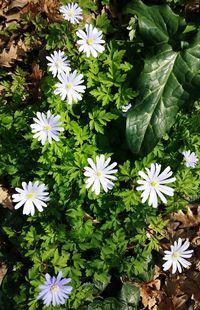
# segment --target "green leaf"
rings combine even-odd
[[[200,77],[197,73],[200,67],[200,30],[195,34],[184,34],[180,35],[180,31],[185,29],[184,23],[167,6],[153,6],[149,7],[139,2],[133,5],[133,12],[138,15],[139,25],[139,32],[144,40],[144,47],[151,45],[157,53],[152,56],[145,59],[144,68],[138,80],[137,89],[139,93],[136,104],[128,113],[126,133],[128,144],[133,153],[145,154],[151,151],[163,135],[174,123],[176,114],[181,106],[185,104],[189,104],[200,96]]]
[[[87,306],[81,307],[80,310],[112,310],[116,309],[121,310],[128,310],[127,306],[121,303],[116,299],[112,297],[110,297],[103,300],[104,301],[98,300],[96,300],[92,303]]]
[[[133,285],[129,283],[124,283],[121,290],[119,297],[120,302],[121,301],[124,301],[125,303],[135,307],[138,306],[140,299],[140,293],[138,288]]]
[[[100,29],[105,33],[107,33],[111,30],[110,27],[111,29],[110,20],[108,18],[107,14],[105,13],[102,14],[97,16],[96,21],[96,27]]]
[[[169,42],[169,38],[176,37],[178,33],[180,33],[185,30],[186,25],[185,21],[171,10],[169,6],[165,5],[148,6],[144,4],[140,1],[135,1],[127,8],[127,12],[138,16],[138,22],[141,36],[143,40],[149,44],[153,45],[158,44],[158,45]]]
[[[105,110],[98,110],[94,109],[92,113],[89,113],[89,116],[90,120],[89,125],[91,130],[94,129],[98,132],[103,133],[104,133],[104,128],[108,122],[109,122],[114,119],[117,119],[117,115],[114,114],[110,112],[106,112]]]

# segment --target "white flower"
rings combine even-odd
[[[163,185],[164,184],[175,182],[176,178],[169,178],[172,174],[171,168],[169,166],[160,174],[161,169],[161,165],[156,163],[157,164],[151,164],[151,165],[150,169],[146,168],[145,167],[147,174],[141,171],[140,170],[138,174],[145,180],[139,180],[138,179],[137,184],[143,184],[135,189],[143,191],[142,195],[141,193],[142,203],[144,203],[149,197],[148,204],[148,205],[154,207],[152,208],[157,208],[158,204],[158,201],[157,196],[160,198],[163,203],[167,203],[167,201],[163,194],[170,196],[173,196],[174,192],[175,191],[171,188],[167,186]]]
[[[185,165],[188,167],[190,167],[194,168],[196,165],[198,161],[198,158],[195,153],[190,151],[190,150],[186,151],[185,151],[182,153],[184,156]]]
[[[86,24],[85,27],[86,32],[85,32],[82,30],[78,30],[76,33],[80,40],[77,41],[77,44],[80,45],[79,50],[81,52],[85,52],[87,57],[91,56],[89,55],[91,54],[95,57],[97,57],[97,52],[102,53],[104,50],[105,49],[101,44],[105,43],[104,39],[103,41],[102,38],[102,31],[99,31],[95,26],[94,29],[92,25],[90,25]]]
[[[66,59],[68,57],[63,54],[65,53],[59,50],[58,49],[58,53],[57,51],[53,51],[55,52],[49,56],[45,56],[47,57],[45,58],[51,62],[47,64],[50,68],[49,70],[51,71],[54,77],[64,72],[67,74],[71,71],[70,65],[70,61]]]
[[[65,19],[72,23],[73,24],[78,23],[80,22],[78,21],[83,19],[82,14],[82,10],[78,5],[77,3],[69,3],[69,4],[65,6],[61,6],[59,10],[63,15]]]
[[[46,116],[44,113],[37,112],[37,118],[32,119],[36,122],[33,124],[31,124],[32,132],[34,133],[33,137],[38,139],[38,141],[41,141],[42,145],[44,145],[46,141],[47,139],[51,145],[53,139],[59,142],[58,134],[59,136],[59,132],[64,131],[64,128],[60,127],[61,125],[59,121],[60,120],[60,116],[59,115],[53,116],[50,111],[48,111]]]
[[[189,258],[192,256],[193,250],[186,250],[190,245],[189,241],[187,239],[182,245],[183,240],[180,238],[179,237],[178,242],[176,241],[173,243],[175,244],[170,246],[171,250],[169,251],[164,251],[165,255],[163,258],[163,260],[167,261],[163,264],[163,270],[165,271],[169,269],[172,265],[172,274],[176,273],[177,268],[180,273],[183,271],[182,270],[182,266],[185,268],[187,268],[192,264],[185,259],[185,258]]]
[[[117,180],[117,177],[112,175],[114,174],[119,170],[115,169],[112,169],[118,164],[115,162],[108,166],[109,162],[110,164],[111,158],[109,157],[106,161],[104,155],[103,155],[98,156],[97,154],[96,159],[96,163],[90,158],[88,158],[88,162],[91,167],[87,167],[83,168],[85,169],[84,175],[87,177],[86,184],[86,188],[90,188],[92,186],[91,190],[95,192],[97,196],[100,192],[100,185],[102,185],[104,191],[106,192],[111,189],[113,188],[114,184],[111,180]]]
[[[24,205],[23,212],[23,214],[29,215],[28,214],[34,215],[35,211],[35,207],[37,208],[39,212],[43,212],[43,207],[47,207],[47,204],[43,201],[48,201],[50,200],[49,195],[49,193],[45,191],[47,189],[46,188],[45,184],[41,184],[40,186],[38,181],[34,182],[36,183],[29,182],[28,185],[26,182],[22,182],[22,185],[23,189],[19,188],[15,188],[15,190],[19,193],[17,194],[12,194],[13,202],[17,202],[16,206],[15,204],[15,209],[17,209]]]
[[[127,113],[132,106],[132,105],[133,104],[129,103],[123,106],[122,107],[122,111],[125,115]]]
[[[83,80],[83,75],[81,74],[78,75],[76,69],[74,72],[67,75],[65,74],[64,73],[59,75],[58,78],[60,81],[60,83],[57,83],[56,86],[57,87],[54,92],[55,94],[59,94],[60,95],[62,100],[64,100],[67,96],[68,103],[71,104],[72,104],[73,99],[76,102],[82,99],[81,95],[78,93],[84,93],[87,86],[81,85],[84,81]]]

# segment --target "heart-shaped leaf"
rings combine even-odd
[[[173,125],[175,118],[177,112],[182,105],[190,103],[200,96],[200,75],[196,73],[200,68],[200,31],[190,34],[181,33],[185,28],[185,24],[180,17],[174,14],[169,7],[160,5],[158,6],[147,6],[140,1],[131,6],[130,12],[137,14],[139,22],[139,32],[146,48],[150,47],[154,48],[155,54],[151,57],[148,56],[144,61],[144,68],[137,82],[137,90],[139,94],[137,101],[133,108],[128,112],[126,134],[128,143],[133,153],[145,154],[151,151],[166,131]]]

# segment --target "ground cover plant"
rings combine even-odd
[[[199,7],[192,2],[176,1],[164,1],[160,3],[136,0],[128,1],[89,0],[69,1],[7,1],[1,4],[0,87],[1,95],[0,140],[0,202],[1,206],[0,223],[0,260],[1,264],[0,309],[7,309],[122,309],[200,309],[199,283],[200,231],[199,181],[200,177],[200,34],[198,14]]]

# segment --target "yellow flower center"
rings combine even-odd
[[[102,172],[101,171],[97,171],[97,176],[100,177],[102,176]]]
[[[52,293],[57,293],[59,291],[59,287],[56,283],[55,285],[52,285],[50,289]]]
[[[32,196],[34,196],[32,192],[31,192],[27,194],[27,198],[30,199],[34,197]]]
[[[73,84],[71,83],[67,83],[66,86],[67,91],[68,90],[73,88]]]
[[[62,64],[61,65],[61,61],[57,61],[56,64],[57,69],[60,69]]]
[[[71,18],[72,17],[74,16],[74,12],[71,8],[68,12],[68,14]]]
[[[157,186],[157,182],[156,181],[152,181],[151,184],[152,187],[156,187]]]
[[[175,252],[172,254],[172,258],[176,260],[180,258],[180,253],[179,252]]]
[[[94,41],[92,38],[88,38],[87,40],[87,44],[90,45],[92,45]]]
[[[49,125],[45,125],[44,128],[45,131],[47,131],[51,130],[51,126]]]

